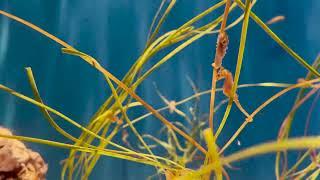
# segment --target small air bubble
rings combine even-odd
[[[238,139],[237,141],[237,145],[240,146],[241,146],[241,143]]]

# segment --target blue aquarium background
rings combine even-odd
[[[118,78],[122,78],[143,50],[152,20],[162,0],[50,0],[42,1],[38,0],[18,1],[1,0],[0,9],[21,17],[37,25],[67,42],[78,49],[91,55]],[[32,67],[43,100],[50,106],[85,125],[98,108],[110,94],[110,90],[102,75],[87,64],[78,58],[62,54],[59,45],[18,23],[1,16],[0,21],[0,83],[29,96],[32,94],[24,68]],[[179,100],[191,95],[193,92],[186,78],[188,76],[194,81],[200,90],[208,90],[211,85],[211,65],[215,49],[216,35],[209,35],[202,38],[174,57],[155,72],[138,88],[138,94],[155,107],[162,107],[164,104],[156,93],[153,83],[156,83],[160,91],[170,100]],[[259,0],[253,9],[265,22],[276,15],[284,15],[286,19],[269,27],[280,36],[279,37],[311,64],[320,51],[320,1],[316,0],[301,1],[297,0]],[[240,83],[276,82],[295,83],[297,79],[305,76],[307,71],[292,58],[259,27],[254,21],[250,21],[248,37]],[[68,143],[68,141],[56,132],[42,116],[38,108],[6,93],[0,91],[0,125],[11,128],[15,134],[53,140]],[[226,154],[266,141],[275,140],[281,123],[290,109],[297,91],[292,91],[274,102],[260,113],[238,138],[242,145],[233,144]],[[155,170],[146,166],[117,159],[103,157],[98,163],[90,179],[144,179]],[[274,179],[274,153],[244,160],[233,165],[239,169],[228,171],[232,179]],[[162,33],[178,27],[191,18],[218,1],[212,0],[178,0],[176,5],[161,29]],[[49,165],[48,180],[60,178],[61,161],[67,157],[69,151],[43,145],[26,143],[30,147],[41,153]],[[250,112],[280,89],[274,88],[256,88],[239,89],[238,94],[242,105]],[[224,65],[234,73],[238,49],[241,25],[239,25],[229,31],[230,43]],[[233,108],[229,121],[218,143],[225,143],[245,118],[238,112],[237,108]],[[298,136],[303,134],[305,118],[311,101],[308,101],[306,106],[300,109],[294,122],[295,128],[291,136]],[[136,125],[140,132],[158,132],[160,123],[154,118],[150,118]],[[309,135],[319,135],[319,102],[318,109],[313,112]],[[202,113],[208,113],[209,96],[203,96],[201,109]],[[76,135],[81,132],[59,119],[64,128]],[[150,60],[149,66],[160,59],[168,49]],[[202,22],[204,23],[218,16],[216,12]],[[235,19],[240,14],[239,10],[232,13],[231,18]],[[184,104],[181,109],[186,111],[191,104]],[[222,118],[222,110],[217,115],[217,120]],[[223,94],[218,99],[224,99]]]

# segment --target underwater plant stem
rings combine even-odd
[[[118,85],[126,91],[135,99],[142,104],[145,108],[151,112],[162,122],[169,128],[173,129],[174,130],[179,134],[182,136],[196,147],[201,151],[206,154],[206,150],[192,138],[187,134],[186,133],[175,126],[169,121],[165,118],[157,111],[150,105],[147,103],[139,96],[135,93],[129,88],[109,72],[106,70],[101,66],[96,66],[97,69],[112,80]]]
[[[291,139],[278,142],[277,141],[268,143],[264,143],[260,145],[256,145],[246,149],[239,152],[237,152],[225,157],[221,160],[224,164],[228,164],[234,162],[250,157],[257,155],[259,155],[273,152],[277,152],[285,150],[292,150],[313,149],[319,149],[320,147],[320,137],[316,136],[318,137],[311,137],[293,138]]]
[[[101,156],[96,153],[93,153],[89,155],[87,154],[89,153],[80,153],[82,154],[78,155],[78,159],[76,163],[74,165],[74,159],[76,156],[76,154],[73,154],[72,158],[67,158],[61,174],[63,180],[65,173],[66,175],[66,170],[68,170],[68,174],[70,174],[72,178],[73,173],[74,174],[76,174],[74,178],[75,179],[77,179],[77,174],[79,174],[81,170],[81,168],[83,168],[81,177],[85,177],[81,179],[85,179],[86,177],[84,176],[89,176],[91,170],[89,168],[91,167],[89,166],[95,163],[93,162],[98,160],[95,160],[101,158],[99,157]],[[110,128],[111,124],[112,123],[107,123],[104,127],[104,129],[101,135],[102,137],[106,137],[107,141],[108,140],[111,140],[111,137],[113,137],[116,131],[117,132],[119,128],[119,127],[118,123],[114,129],[113,129],[108,137],[107,138],[106,135]],[[106,143],[102,142],[100,142],[99,146],[96,148],[104,149]],[[74,173],[74,169],[78,171],[78,173]]]
[[[154,155],[152,151],[149,147],[145,142],[142,137],[136,129],[132,124],[128,116],[127,117],[127,113],[119,99],[119,97],[114,86],[113,85],[111,81],[107,76],[106,78],[107,82],[109,85],[111,89],[112,93],[115,98],[115,100],[120,109],[122,114],[129,125],[131,129],[137,137],[138,139],[146,149],[153,157]],[[157,159],[154,159],[159,163],[161,163],[157,161]]]
[[[147,61],[152,55],[151,52],[155,46],[160,43],[168,36],[174,32],[170,31],[157,39],[150,45],[138,59],[130,69],[123,79],[123,82],[129,86],[132,82],[137,73]],[[104,120],[101,118],[108,118],[108,116],[112,116],[116,115],[117,112],[111,112],[110,109],[118,108],[114,104],[109,107],[114,97],[110,96],[102,105],[99,109],[93,116],[90,121],[88,128],[92,129],[95,132],[100,132],[103,127],[105,123],[97,122]],[[92,141],[94,137],[90,137],[85,133],[80,136],[81,141],[85,141],[92,142]],[[126,92],[124,91],[120,92],[121,88],[117,87],[117,92],[121,93],[120,98],[122,103],[125,100],[126,96]],[[77,52],[75,50],[69,50],[69,54],[78,56],[80,54],[73,54]],[[74,152],[69,153],[72,155],[73,153]],[[86,56],[86,54],[83,55]],[[133,90],[134,92],[134,87]]]
[[[218,3],[216,3],[212,6],[206,10],[202,12],[198,15],[193,18],[187,22],[178,29],[178,31],[191,25],[198,21],[213,11],[222,6],[225,4],[225,0],[223,0]]]
[[[250,16],[265,32],[275,41],[290,55],[296,60],[303,66],[315,75],[315,76],[320,77],[320,73],[310,65],[301,57],[287,45],[266,25],[255,13],[251,12],[250,11]],[[238,5],[240,8],[245,9],[245,5],[240,1],[242,0],[234,0]]]
[[[63,143],[48,140],[40,139],[29,137],[12,135],[8,135],[0,134],[0,137],[10,139],[16,139],[22,141],[30,142],[35,143],[42,144],[55,147],[66,149],[75,149],[73,150],[89,153],[98,153],[105,156],[108,156],[135,162],[149,165],[157,167],[158,165],[160,165],[155,162],[150,160],[144,159],[139,158],[144,156],[139,156],[143,154],[141,153],[134,153],[134,155],[138,155],[139,157],[137,158],[126,155],[124,155],[113,150],[101,149],[84,147],[80,146]],[[171,168],[165,165],[161,167],[159,168]],[[165,160],[165,159],[161,157],[156,157],[160,159]]]
[[[51,39],[61,45],[68,48],[72,48],[72,46],[71,46],[65,42],[51,34],[35,25],[16,16],[8,13],[4,11],[0,10],[0,14],[1,14],[20,23],[21,23],[34,30],[37,31],[45,36],[46,36],[50,39]]]
[[[291,125],[295,115],[296,111],[297,110],[291,110],[288,114],[286,118],[288,122],[286,126],[287,126],[284,133],[286,135],[282,138],[287,138],[289,136],[289,132],[291,128]],[[305,92],[309,86],[310,85],[303,87],[302,87],[299,91],[297,95],[293,107],[296,104],[304,97],[305,93]],[[318,55],[312,66],[317,70],[320,69],[320,55]],[[315,77],[312,73],[313,72],[308,72],[304,79],[306,81],[310,80]]]
[[[168,6],[163,15],[160,19],[157,25],[156,26],[154,31],[149,38],[146,44],[146,48],[147,47],[152,43],[159,32],[160,28],[166,19],[169,13],[172,9],[174,6],[176,2],[176,0],[171,0],[170,4]],[[152,25],[151,28],[150,30],[152,30]],[[159,12],[161,9],[160,7]],[[155,19],[157,17],[156,15]]]
[[[318,91],[315,98],[313,100],[309,110],[306,118],[304,132],[304,136],[307,136],[309,127],[310,125],[311,117],[314,110],[316,106],[320,96],[320,91]]]
[[[251,10],[251,5],[250,0],[246,0],[245,3],[246,3],[245,6],[244,19],[242,24],[242,28],[240,42],[238,56],[236,68],[236,71],[234,77],[234,81],[231,92],[231,96],[229,97],[229,101],[222,120],[216,133],[216,139],[219,136],[226,122],[232,107],[233,102],[236,92],[240,75],[242,64],[244,53],[246,41],[248,27],[249,21],[249,17]]]
[[[205,31],[201,32],[203,33],[198,34],[187,40],[187,41],[180,45],[160,60],[139,78],[132,86],[134,88],[135,88],[143,81],[154,71],[164,63],[166,62],[175,55],[186,47],[193,43],[193,42],[206,35],[206,32],[209,32],[215,28],[218,24],[220,20],[218,19],[214,21],[215,23]]]
[[[308,175],[310,176],[305,179],[312,180],[316,180],[320,173],[320,169],[318,168],[310,175]]]
[[[289,130],[287,130],[289,126],[287,124],[291,123],[290,120],[290,116],[286,116],[288,117],[285,119],[280,127],[279,133],[278,136],[278,140],[280,141],[287,138],[289,134]],[[308,92],[305,96],[295,103],[293,107],[289,113],[290,115],[292,112],[296,112],[299,107],[305,103],[308,99],[318,91],[319,87],[317,87]],[[281,154],[279,153],[281,152],[277,153],[275,164],[275,171],[276,177],[280,177],[280,171],[279,173],[280,164],[280,160],[281,156],[277,154]],[[284,166],[281,174],[284,174],[288,165],[287,162],[287,153],[285,152],[283,152],[284,156]]]
[[[285,173],[283,176],[284,177],[288,176],[290,174],[295,171],[304,160],[309,156],[310,150],[309,150],[307,151],[306,151],[298,161],[287,171]]]
[[[54,120],[50,115],[48,111],[44,108],[39,107],[44,116],[48,121],[52,127],[56,130],[62,135],[74,142],[75,142],[79,141],[74,137],[62,129]],[[34,95],[36,100],[40,103],[44,104],[42,98],[41,100],[40,94],[37,87],[33,74],[32,69],[29,67],[27,67],[26,70],[29,82],[29,85],[30,83]]]
[[[244,16],[244,14],[243,14],[240,16],[235,20],[227,26],[225,27],[225,31],[226,31],[232,28],[237,25],[243,20]],[[220,28],[219,30],[215,30],[208,33],[209,34],[216,34],[220,32]],[[251,4],[251,6],[254,6],[257,1],[258,0],[253,0]],[[202,31],[200,30],[193,30],[192,32],[200,33]],[[231,11],[231,8],[230,9]]]
[[[218,74],[218,72],[220,69],[222,62],[227,50],[229,41],[228,36],[225,31],[225,29],[229,12],[231,2],[230,0],[226,0],[226,3],[221,25],[220,30],[220,32],[217,39],[216,50],[214,62],[213,67],[211,87],[211,92],[209,110],[209,117],[208,122],[210,129],[211,127],[212,133],[214,130],[214,122],[213,124],[214,110],[215,98],[216,86]]]
[[[312,83],[312,84],[315,83],[320,82],[320,78],[316,79],[315,79],[296,84],[285,89],[277,93],[271,97],[259,106],[254,112],[250,114],[251,119],[252,118],[259,112],[268,105],[275,100],[286,93],[294,89],[305,86],[306,85]],[[242,131],[246,126],[248,123],[249,122],[245,120],[243,123],[233,135],[224,146],[221,150],[220,153],[224,153],[223,152],[236,138]]]
[[[151,53],[152,49],[153,49],[168,36],[174,32],[172,31],[169,32],[156,39],[144,52],[136,61],[131,67],[128,72],[125,76],[122,81],[129,86],[132,82],[134,79],[136,75],[138,70],[142,68],[142,67],[152,55]],[[108,114],[109,110],[107,109],[112,102],[113,98],[111,95],[99,108],[97,112],[91,117],[89,126],[87,127],[93,128],[94,124],[95,126],[95,121],[100,117],[101,117],[106,114]],[[82,140],[86,135],[87,134],[82,134],[81,136]],[[121,90],[121,88],[117,87],[117,92]],[[121,95],[122,96],[124,93],[121,94]]]
[[[302,179],[306,179],[308,178],[304,178],[307,174],[308,173],[309,173],[315,169],[317,167],[312,163],[310,164],[305,168],[301,170],[290,175],[289,176],[288,174],[289,178],[296,179],[300,179],[298,180]]]
[[[238,86],[238,89],[242,88],[255,87],[270,87],[285,88],[291,86],[292,86],[292,84],[280,83],[271,83],[266,82],[266,83],[247,84],[243,84]],[[181,100],[177,102],[176,101],[176,106],[183,104],[189,101],[204,95],[210,94],[211,92],[211,90],[207,90],[200,92],[196,93],[193,95]],[[132,124],[134,124],[148,117],[153,114],[150,112],[141,116],[136,118],[137,119],[132,120]],[[169,109],[169,106],[165,106],[156,110],[160,112]],[[129,127],[129,124],[124,124],[121,128],[125,128]],[[220,88],[218,88],[217,87],[216,92],[220,92],[224,89]]]
[[[225,8],[223,16],[223,20],[221,24],[220,33],[226,32],[225,31],[226,26],[227,22],[227,19],[229,14],[229,10],[231,5],[231,0],[226,0]]]
[[[217,167],[215,169],[215,173],[217,180],[222,180],[223,178],[222,173],[222,169],[223,169],[218,151],[218,148],[216,144],[216,138],[214,137],[214,133],[213,133],[211,128],[209,128],[203,131],[203,135],[207,145],[208,149],[208,154],[206,155],[209,159],[209,161],[207,162],[214,163],[215,163]],[[210,178],[210,175],[209,176]]]
[[[232,163],[255,156],[260,155],[287,150],[293,150],[314,149],[319,149],[320,147],[320,137],[318,136],[314,137],[310,136],[312,137],[293,138],[288,140],[280,141],[282,142],[277,141],[269,142],[258,145],[256,145],[234,153],[225,157],[221,157],[221,162],[223,165],[227,165]],[[210,164],[202,166],[199,170],[193,172],[188,176],[197,177],[206,174],[213,170],[214,170],[219,166],[215,163],[210,163]]]
[[[291,110],[292,111],[290,112],[295,111],[301,107],[301,105],[302,105],[313,95],[318,91],[319,87],[317,87],[315,88],[310,91],[302,98],[296,103],[295,104]],[[283,139],[287,135],[285,130],[287,126],[286,125],[288,124],[288,120],[290,120],[290,118],[286,118],[283,122],[281,126],[279,131],[278,138],[279,140]]]
[[[154,16],[151,24],[149,30],[148,34],[147,39],[150,39],[151,35],[153,32],[152,30],[154,29],[154,24],[155,26],[156,21],[158,18],[164,5],[166,1],[167,0],[162,0],[159,7]]]
[[[61,128],[54,120],[49,113],[45,108],[39,107],[45,118],[47,119],[51,126],[61,134],[72,141],[78,144],[79,140],[68,133]],[[32,70],[29,66],[26,70],[28,76],[29,82],[32,88],[33,93],[35,97],[38,102],[44,104],[40,96],[40,94],[37,87],[33,74]],[[95,147],[90,144],[83,143],[85,144],[89,147]],[[74,167],[68,167],[72,169]]]
[[[213,11],[217,9],[225,4],[225,0],[223,0],[218,3],[215,4],[206,10],[202,12],[188,21],[177,29],[174,33],[170,34],[171,35],[167,37],[166,42],[170,41],[175,37],[180,34],[185,29],[193,27],[191,25],[200,20],[204,17],[206,16]],[[205,26],[203,26],[203,28],[208,28]],[[162,46],[161,44],[160,47]]]
[[[84,177],[83,175],[82,179],[87,179],[91,173],[93,169],[100,157],[100,154],[96,153],[93,153],[93,159],[91,160],[89,165],[85,172]],[[120,126],[120,124],[117,124],[115,128],[114,128],[110,134],[106,139],[107,140],[103,142],[98,146],[101,148],[103,148],[107,146],[108,142],[110,142],[113,137],[117,134]],[[72,171],[70,171],[71,176],[72,175]],[[156,160],[155,158],[155,162],[159,162]],[[72,164],[71,164],[72,166],[74,165]],[[107,132],[106,130],[105,133]],[[152,155],[154,156],[153,153]]]
[[[292,123],[294,119],[296,112],[296,110],[291,110],[286,117],[286,119],[287,123],[286,123],[284,128],[283,128],[280,130],[284,132],[280,132],[283,134],[281,138],[284,139],[288,138],[290,133]],[[295,100],[294,105],[298,103],[304,96],[306,89],[310,86],[306,86],[301,88],[298,93]],[[279,176],[280,162],[279,162],[280,160],[281,152],[278,152],[276,158],[275,164],[275,168],[277,178]],[[319,70],[320,68],[320,54],[319,54],[314,61],[312,65],[316,70]],[[304,80],[309,80],[315,77],[313,73],[309,71],[305,77]],[[287,158],[285,152],[283,158],[285,159]]]
[[[11,94],[28,102],[38,106],[42,108],[44,108],[48,111],[53,113],[57,115],[71,124],[85,132],[93,136],[102,141],[106,141],[104,140],[106,139],[93,132],[89,130],[63,114],[52,108],[46,105],[21,94],[7,87],[0,84],[0,89],[7,92]],[[136,153],[138,153],[131,150],[121,146],[117,144],[110,141],[108,143],[115,147],[128,152]]]
[[[215,100],[216,88],[216,81],[217,83],[216,76],[217,72],[214,68],[213,70],[212,79],[212,84],[210,92],[211,95],[210,96],[209,114],[209,120],[208,118],[209,123],[209,127],[213,130],[214,130],[214,125],[213,121],[214,113]]]
[[[312,79],[314,80],[307,81],[300,83],[297,84],[287,88],[281,91],[266,101],[261,105],[252,113],[250,115],[252,118],[260,111],[265,107],[276,99],[289,91],[291,91],[293,89],[297,88],[302,87],[311,83],[311,84],[318,83],[320,80],[320,78],[316,78],[318,79]]]
[[[80,57],[99,71],[106,77],[110,78],[113,81],[120,87],[129,94],[135,99],[142,104],[145,108],[151,112],[162,122],[169,128],[173,129],[196,147],[201,151],[206,154],[206,150],[192,138],[187,134],[183,131],[178,128],[165,118],[157,111],[150,105],[147,103],[130,88],[127,86],[121,81],[114,76],[108,71],[101,66],[100,64],[96,63],[96,60],[89,56],[80,55]]]

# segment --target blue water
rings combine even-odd
[[[0,9],[11,13],[30,21],[62,39],[77,48],[97,58],[102,65],[120,79],[143,50],[153,16],[160,4],[160,0],[155,1],[145,0],[136,1],[132,0],[69,0],[41,1],[37,0],[21,1],[0,1]],[[0,83],[32,97],[24,69],[29,66],[33,69],[40,92],[45,102],[83,125],[87,124],[89,119],[110,93],[102,76],[92,68],[77,58],[61,54],[60,46],[31,30],[4,17],[0,17]],[[216,35],[211,35],[203,38],[184,50],[149,77],[138,90],[139,94],[156,107],[161,107],[163,104],[155,93],[152,83],[155,82],[163,94],[170,99],[178,100],[193,94],[185,75],[190,76],[201,90],[209,89],[211,80],[211,65],[214,54]],[[276,33],[297,52],[311,64],[320,50],[319,18],[320,14],[320,0],[301,1],[297,0],[270,1],[259,1],[253,10],[265,21],[277,15],[286,15],[286,20],[271,26]],[[240,84],[262,82],[268,81],[294,83],[307,72],[252,21],[250,21],[247,45]],[[53,140],[68,143],[68,141],[52,129],[36,107],[0,91],[0,124],[10,128],[17,134]],[[240,147],[234,144],[227,153],[264,141],[275,139],[281,122],[288,112],[296,92],[294,91],[274,102],[255,118],[255,122],[248,126],[238,138],[241,143]],[[111,158],[102,158],[90,179],[141,179],[153,172],[152,168]],[[229,170],[232,179],[274,179],[274,155],[265,155],[245,160],[235,164],[241,170]],[[161,33],[176,28],[214,3],[213,1],[178,0],[176,5],[163,27]],[[68,151],[36,144],[27,144],[34,149],[40,151],[49,165],[48,179],[58,179],[60,174],[60,161],[67,157]],[[240,101],[250,112],[279,89],[252,88],[239,91]],[[240,25],[229,31],[230,44],[224,65],[234,73],[239,41]],[[243,121],[243,117],[235,108],[219,143],[224,143]],[[149,119],[137,125],[140,131],[156,132],[158,128],[157,121]],[[312,118],[310,134],[319,134],[319,111],[314,112]],[[295,127],[302,127],[308,108],[299,110]],[[80,132],[62,121],[63,127],[77,134]],[[296,128],[293,135],[301,135],[303,128]],[[203,106],[202,112],[208,112],[208,106]],[[210,100],[206,95],[203,99],[207,104]],[[151,62],[158,60],[161,56],[157,56]],[[218,118],[221,119],[222,114],[218,112]],[[188,106],[182,106],[185,111]]]

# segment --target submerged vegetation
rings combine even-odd
[[[30,67],[26,68],[27,75],[34,97],[28,97],[10,88],[0,84],[0,89],[38,107],[45,118],[55,130],[74,143],[69,144],[31,137],[7,135],[1,134],[0,137],[44,144],[55,147],[69,149],[69,156],[62,163],[61,179],[88,179],[99,159],[107,156],[152,166],[156,169],[156,174],[150,178],[160,176],[169,180],[174,179],[229,179],[228,171],[233,171],[232,163],[243,159],[267,153],[276,153],[275,172],[277,179],[305,178],[316,179],[320,172],[319,165],[320,155],[316,150],[320,145],[320,137],[311,137],[305,136],[298,138],[290,138],[290,132],[296,111],[309,99],[315,95],[315,103],[319,97],[320,67],[320,57],[311,65],[294,51],[273,32],[251,9],[255,4],[256,0],[233,0],[225,0],[218,2],[177,28],[163,34],[159,34],[162,25],[167,19],[168,15],[176,3],[175,0],[169,2],[163,1],[153,21],[145,48],[139,57],[127,72],[121,81],[98,63],[99,61],[87,54],[76,49],[64,41],[35,25],[9,13],[0,10],[1,14],[34,30],[61,45],[61,51],[67,55],[77,56],[101,73],[104,77],[112,93],[91,118],[89,125],[82,125],[46,104],[42,98],[37,87],[35,78]],[[177,102],[168,100],[160,91],[156,90],[166,106],[159,109],[155,109],[143,99],[143,95],[138,95],[135,90],[145,79],[182,50],[200,38],[212,34],[217,34],[217,42],[214,60],[207,66],[212,66],[212,88],[207,91],[200,92],[194,83],[189,79],[194,95]],[[300,80],[295,84],[269,82],[252,84],[238,84],[239,81],[246,44],[248,28],[250,28],[249,19],[256,23],[293,58],[291,63],[300,63],[308,72],[305,78]],[[255,116],[267,106],[288,92],[295,89],[300,90],[289,114],[283,121],[278,138],[271,142],[265,142],[227,155],[223,153],[232,144],[247,125],[255,122]],[[272,96],[250,113],[241,103],[244,99],[236,92],[240,88],[251,88],[259,86],[283,88],[279,92]],[[219,144],[217,141],[225,127],[234,104],[246,117],[241,125],[225,144]],[[153,116],[162,122],[163,126],[161,130],[165,135],[161,136],[156,133],[152,134],[143,134],[136,129],[135,123],[145,120],[148,116]],[[234,73],[223,67],[224,62],[229,60],[224,58],[231,38],[240,38],[237,61]],[[77,137],[61,127],[50,114],[54,114],[82,131],[81,135]],[[199,105],[200,97],[205,94],[210,94],[209,115],[207,116],[202,113]],[[287,160],[289,155],[288,150],[298,150],[302,152],[294,165],[290,168]],[[127,111],[134,108],[144,108],[150,112],[132,120]],[[217,12],[218,8],[224,8],[223,14],[205,24],[198,26],[201,19]],[[167,53],[150,68],[146,69],[145,64],[160,51]],[[242,25],[240,37],[228,37],[228,30],[237,25]],[[243,14],[230,24],[227,16],[237,8],[242,9]],[[183,121],[169,120],[160,113],[166,110],[181,117]],[[222,106],[226,106],[222,120],[218,120],[214,113]],[[187,112],[180,111],[178,105],[192,101],[192,105]],[[135,137],[139,144],[136,148],[127,141],[128,136]],[[226,99],[216,103],[216,95],[222,91]],[[217,81],[224,81],[223,87],[217,88]],[[122,136],[122,142],[115,141],[115,136]],[[165,153],[157,153],[157,148],[163,148]],[[312,162],[306,160],[311,156]],[[314,106],[310,108],[310,114],[314,108]]]

